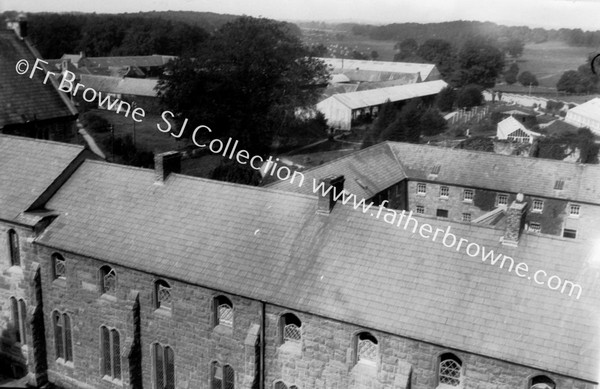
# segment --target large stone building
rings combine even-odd
[[[524,194],[524,200],[528,205],[523,219],[526,232],[536,234],[546,234],[576,239],[598,239],[597,223],[600,219],[600,167],[596,165],[576,164],[543,159],[526,158],[475,151],[461,150],[396,142],[384,142],[317,167],[301,172],[308,180],[334,175],[344,175],[347,190],[359,198],[379,204],[386,199],[390,202],[385,205],[393,209],[411,211],[416,214],[470,224],[486,225],[501,229],[505,227],[508,206],[514,201],[519,193]],[[272,188],[311,194],[313,188],[309,185],[298,186],[285,181],[273,183]]]
[[[387,215],[382,218],[335,201],[333,197],[230,184],[177,174],[180,162],[177,152],[158,155],[155,171],[86,160],[83,148],[0,135],[0,191],[0,295],[3,368],[12,367],[15,374],[28,374],[34,384],[50,382],[65,388],[341,388],[450,388],[505,389],[511,388],[594,389],[599,383],[600,255],[592,240],[568,239],[560,236],[521,233],[524,203],[520,197],[509,207],[505,230],[431,217],[430,212],[405,218],[407,224],[390,225],[386,208],[372,208]],[[389,161],[404,155],[406,171],[367,164],[364,174],[373,173],[373,181],[324,177],[322,182],[337,189],[401,183],[412,193],[422,180],[430,193],[439,182],[419,175],[420,158],[401,145],[385,144],[381,151]],[[443,166],[435,171],[441,182],[451,182],[445,154],[434,148],[419,153]],[[470,254],[475,247],[503,254],[502,267]],[[581,184],[578,201],[598,194],[597,183]],[[466,252],[448,245],[451,235],[471,241]],[[525,262],[507,270],[503,263],[509,258]],[[566,177],[562,190],[569,199],[572,178]],[[517,187],[502,181],[508,192],[511,203]],[[400,177],[408,172],[413,179],[404,182]]]

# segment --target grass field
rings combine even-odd
[[[536,76],[541,86],[550,87],[555,87],[562,74],[568,70],[575,70],[587,60],[588,54],[594,51],[591,47],[571,47],[562,42],[545,42],[538,44],[526,44],[523,55],[517,62],[520,71],[529,71]]]

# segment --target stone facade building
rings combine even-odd
[[[0,185],[0,292],[2,340],[1,365],[39,385],[48,383],[67,388],[277,388],[407,388],[420,389],[597,388],[599,359],[600,257],[591,242],[548,234],[521,234],[526,200],[520,196],[508,207],[505,230],[422,215],[407,217],[408,229],[325,197],[206,180],[178,174],[178,153],[158,154],[155,171],[87,160],[84,148],[0,135],[0,175],[9,185]],[[512,272],[447,245],[450,234],[527,263],[530,277],[539,268],[547,273],[548,283],[521,276],[519,263]],[[425,238],[425,226],[442,231],[443,240]],[[341,188],[356,184],[353,176],[332,181]],[[390,187],[401,182],[387,172]],[[549,280],[559,276],[559,288]],[[369,189],[375,184],[361,181]]]
[[[323,165],[302,172],[308,181],[331,175],[344,175],[348,191],[377,205],[388,199],[386,206],[393,209],[411,211],[415,214],[434,217],[443,220],[490,226],[501,229],[505,229],[507,208],[516,198],[517,194],[522,193],[527,204],[524,225],[526,233],[552,235],[575,239],[597,239],[597,222],[600,218],[600,167],[596,165],[577,164],[488,153],[394,142],[384,142]],[[277,182],[269,187],[307,194],[312,194],[312,185],[299,186],[284,182]]]

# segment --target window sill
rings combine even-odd
[[[119,386],[123,386],[123,383],[121,379],[113,378],[107,375],[104,375],[102,378],[103,380]]]
[[[233,329],[231,326],[223,324],[220,324],[216,326],[213,328],[214,332],[225,335],[232,335],[233,333]]]
[[[66,287],[66,278],[59,277],[59,278],[54,279],[52,283],[53,283],[53,285],[61,287]]]
[[[286,341],[279,347],[279,351],[286,353],[300,355],[302,351],[302,346],[301,342],[298,342]]]
[[[369,361],[359,360],[352,369],[353,372],[362,375],[371,376],[375,376],[377,373],[377,366],[376,362]]]
[[[73,361],[66,361],[62,358],[58,358],[57,360],[56,358],[56,362],[61,365],[71,368],[74,368],[74,364]]]
[[[110,302],[117,302],[118,299],[117,298],[115,295],[105,293],[101,295],[99,299],[102,300]]]
[[[472,204],[473,202],[473,200],[466,200],[466,199],[462,201],[463,203]]]
[[[23,275],[23,269],[21,266],[17,265],[12,265],[14,266],[10,266],[7,270],[6,268],[6,273],[12,275]]]
[[[160,307],[156,309],[155,309],[154,313],[160,316],[167,317],[172,317],[172,313],[171,308],[164,307]]]

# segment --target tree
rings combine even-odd
[[[526,86],[537,86],[538,84],[537,78],[531,72],[527,71],[524,71],[526,72],[522,72],[518,77],[518,80],[521,85]]]
[[[523,53],[524,48],[524,44],[522,40],[518,39],[509,39],[505,44],[503,48],[511,57],[515,58],[520,57]]]
[[[458,86],[464,86],[470,84],[477,84],[486,87],[494,87],[496,79],[504,67],[504,55],[501,51],[488,41],[480,37],[467,40],[458,54],[458,70],[453,80]]]
[[[418,44],[415,39],[411,38],[407,38],[402,41],[395,44],[394,49],[398,50],[398,53],[394,57],[394,61],[401,61],[406,60],[412,57],[415,57],[418,48]]]
[[[451,86],[447,86],[440,91],[436,98],[436,103],[438,108],[443,112],[448,112],[452,111],[454,104],[456,100],[456,94],[455,90]]]
[[[512,63],[508,70],[504,73],[504,78],[507,84],[511,85],[515,83],[517,80],[517,76],[519,73],[519,68],[517,64],[516,63]]]
[[[597,88],[596,83],[594,78],[579,71],[570,70],[563,73],[557,84],[557,90],[566,92],[571,93],[581,93],[588,92],[586,93],[594,92]]]
[[[311,106],[318,97],[319,91],[315,86],[325,81],[327,72],[324,64],[310,56],[298,37],[291,33],[286,24],[267,19],[244,16],[224,25],[209,38],[194,57],[183,56],[169,63],[167,71],[161,75],[158,88],[161,101],[175,114],[178,125],[188,118],[191,123],[187,127],[187,136],[191,136],[193,128],[204,124],[212,130],[211,135],[204,130],[203,135],[213,137],[230,136],[240,142],[240,146],[251,153],[262,155],[268,154],[274,135],[293,120],[297,109]]]
[[[386,128],[381,133],[378,140],[380,142],[387,140],[414,143],[419,143],[421,132],[421,125],[420,118],[423,112],[422,104],[419,99],[412,99],[404,105],[396,117],[396,119]]]
[[[456,64],[455,51],[453,46],[449,42],[442,39],[428,39],[418,48],[417,55],[427,62],[435,63],[443,78],[444,78],[453,73]]]
[[[464,87],[458,92],[456,102],[457,106],[461,108],[469,109],[475,106],[480,106],[483,102],[483,96],[479,87],[475,85],[469,85]]]
[[[366,134],[362,144],[362,148],[368,147],[377,143],[379,139],[382,132],[395,121],[398,113],[397,109],[391,101],[387,100],[381,107],[378,113],[377,117],[373,123],[370,129]]]
[[[442,133],[446,130],[448,126],[446,121],[442,115],[437,110],[433,109],[428,109],[422,114],[420,121],[421,133],[424,135],[431,136],[436,135]]]

